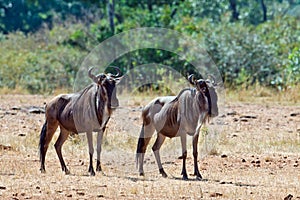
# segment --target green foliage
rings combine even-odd
[[[59,38],[64,37],[64,32],[56,32],[53,37],[49,33],[48,38],[43,39],[45,33],[38,33],[26,36],[21,32],[17,32],[13,34],[10,34],[8,39],[1,42],[0,51],[1,56],[0,65],[0,87],[6,87],[13,89],[18,86],[31,93],[49,93],[58,88],[72,88],[73,83],[82,53],[70,46],[66,45],[57,45]]]
[[[300,83],[300,49],[299,47],[295,47],[292,52],[289,56],[289,63],[285,68],[283,72],[284,72],[284,82],[286,82],[286,85],[295,85]]]
[[[247,87],[254,84],[276,88],[280,90],[297,85],[300,79],[299,64],[300,28],[299,17],[295,9],[300,3],[299,1],[263,0],[265,1],[237,0],[230,1],[224,0],[209,1],[201,0],[173,0],[155,1],[151,0],[109,1],[110,3],[115,2],[114,9],[114,30],[108,20],[107,1],[80,0],[59,0],[39,1],[35,0],[23,1],[2,0],[0,4],[0,88],[21,88],[32,93],[50,93],[54,90],[62,87],[71,89],[81,60],[98,44],[117,33],[139,27],[161,27],[173,29],[198,41],[200,46],[204,47],[217,65],[227,86],[232,88]],[[170,66],[185,76],[190,73],[196,73],[190,61],[202,59],[197,57],[184,60],[174,53],[156,49],[141,49],[128,53],[111,64],[121,66],[123,73],[139,65],[157,63]],[[232,19],[233,10],[229,2],[236,2],[237,20]],[[263,17],[262,1],[267,9],[267,22]],[[142,73],[147,74],[148,70]],[[186,41],[188,46],[190,41]],[[150,68],[148,73],[152,73]]]

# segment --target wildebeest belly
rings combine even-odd
[[[165,104],[159,113],[155,114],[154,119],[154,125],[156,129],[156,131],[168,137],[173,137],[177,136],[177,133],[179,129],[180,123],[178,116],[178,101],[174,101],[167,104]]]
[[[74,133],[77,133],[77,130],[74,122],[73,113],[72,105],[70,101],[71,100],[69,100],[65,98],[60,98],[58,102],[59,102],[59,108],[60,106],[58,113],[58,120],[61,126],[67,130]]]
[[[179,124],[174,124],[173,126],[167,125],[164,126],[159,132],[164,135],[171,138],[174,137],[176,137],[179,129]]]

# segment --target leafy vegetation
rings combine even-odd
[[[81,1],[75,0],[52,0],[48,1],[40,0],[2,0],[0,4],[0,88],[6,88],[11,89],[20,88],[31,93],[50,93],[59,88],[71,89],[79,66],[83,59],[96,45],[115,34],[138,27],[163,27],[175,30],[196,40],[205,48],[216,64],[221,73],[227,87],[235,89],[260,85],[272,88],[280,91],[287,90],[299,86],[300,74],[300,26],[299,17],[300,1],[277,0],[273,1],[269,0],[218,0],[214,1],[196,0],[167,0],[161,1],[143,0],[139,1],[135,0],[126,1],[102,0],[98,1],[90,0]],[[195,73],[194,69],[188,60],[183,60],[173,53],[162,50],[152,49],[142,49],[131,52],[117,60],[113,64],[121,67],[124,72],[138,65],[156,62],[165,65],[171,66],[181,74]]]

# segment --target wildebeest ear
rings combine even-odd
[[[121,80],[123,78],[119,77],[121,78],[114,78],[114,79],[117,85]]]
[[[193,85],[195,85],[195,81],[194,74],[192,74],[188,76],[189,83]]]
[[[214,86],[212,82],[208,79],[205,81],[208,87],[213,87]]]

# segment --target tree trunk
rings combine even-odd
[[[115,4],[114,0],[108,0],[107,5],[108,18],[110,26],[110,28],[113,35],[115,32],[114,15],[115,17],[114,8]]]
[[[264,2],[264,0],[260,0],[261,7],[263,11],[263,22],[266,22],[267,20],[267,8]]]
[[[239,14],[236,7],[237,3],[236,0],[232,0],[228,1],[230,2],[230,9],[232,10],[232,14],[231,21],[237,21],[239,16]]]
[[[152,12],[153,9],[152,4],[152,0],[148,0],[147,3],[148,8],[149,12]]]

